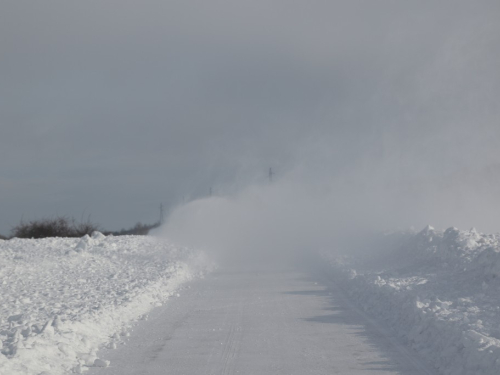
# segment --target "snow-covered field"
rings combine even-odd
[[[462,231],[455,228],[439,231],[428,227],[419,233],[393,233],[375,245],[371,255],[340,257],[325,253],[334,269],[338,282],[346,293],[371,316],[382,322],[396,333],[405,342],[416,350],[442,373],[451,375],[470,374],[500,374],[500,234],[480,234],[476,230]]]
[[[95,231],[92,237],[86,236],[80,239],[52,238],[38,240],[16,239],[0,241],[0,374],[49,374],[53,375],[84,372],[89,366],[107,366],[108,362],[96,357],[97,349],[106,345],[112,348],[123,343],[131,324],[138,319],[147,319],[147,314],[153,307],[161,305],[168,297],[177,295],[180,284],[201,275],[212,266],[200,252],[174,246],[166,242],[150,237],[137,236],[107,237]]]
[[[147,317],[149,311],[178,293],[182,283],[204,274],[213,266],[202,253],[173,245],[158,239],[140,236],[106,237],[98,232],[80,239],[54,238],[39,240],[0,240],[0,374],[26,374],[31,375],[80,373],[92,366],[107,366],[108,362],[96,356],[98,349],[105,346],[112,348],[123,343],[133,322]],[[401,340],[413,348],[442,374],[500,374],[500,234],[481,234],[474,230],[460,231],[454,227],[441,232],[428,227],[419,233],[397,232],[372,243],[370,250],[342,256],[324,252],[331,266],[330,271],[346,294],[370,316],[395,332]]]

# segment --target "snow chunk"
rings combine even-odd
[[[105,235],[98,231],[93,231],[91,235],[91,238],[97,241],[100,241],[105,239],[106,237]]]
[[[94,361],[93,366],[96,367],[108,367],[110,363],[110,361],[104,360],[97,358]]]

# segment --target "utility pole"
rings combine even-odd
[[[272,169],[273,168],[269,168],[269,182],[272,183],[273,175],[275,174]]]
[[[160,207],[160,219],[159,221],[160,225],[163,224],[164,216],[164,212],[163,205],[161,202]]]

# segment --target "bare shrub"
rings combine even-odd
[[[90,235],[91,233],[100,229],[99,226],[93,223],[92,223],[89,218],[87,221],[83,222],[77,223],[73,221],[73,225],[74,235],[73,237],[81,237],[85,235],[85,234],[89,234]]]
[[[55,218],[46,218],[38,220],[33,220],[28,222],[22,221],[11,230],[11,236],[21,238],[34,238],[36,239],[50,237],[81,237],[87,234],[91,234],[93,231],[98,230],[98,225],[93,224],[89,221],[85,222],[76,223],[74,219],[69,219],[66,217],[57,217]]]

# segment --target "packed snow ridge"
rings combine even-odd
[[[202,253],[178,247],[161,240],[142,236],[105,236],[95,231],[91,236],[85,236],[81,239],[51,238],[36,240],[22,239],[0,240],[0,374],[53,375],[84,372],[91,366],[106,366],[110,363],[95,356],[98,349],[106,346],[113,348],[123,343],[133,322],[139,319],[146,319],[149,311],[177,293],[181,284],[195,277],[202,276],[211,266]]]
[[[466,231],[450,228],[443,232],[429,226],[419,233],[394,233],[375,244],[371,256],[364,253],[362,261],[353,257],[340,257],[325,253],[337,271],[338,281],[346,293],[370,315],[376,318],[398,334],[401,339],[417,351],[442,374],[500,374],[500,234],[482,234],[473,229]]]

